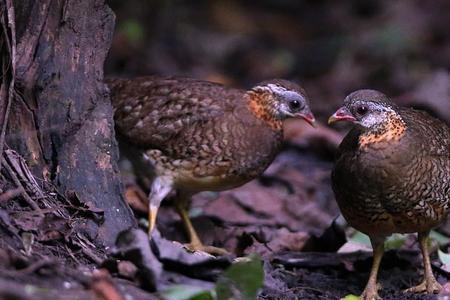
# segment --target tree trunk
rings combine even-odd
[[[6,142],[9,148],[16,150],[25,158],[35,177],[50,181],[64,194],[70,191],[74,191],[82,203],[91,203],[104,211],[104,224],[95,228],[97,241],[105,245],[112,245],[117,233],[136,224],[131,211],[123,199],[117,164],[118,151],[114,135],[113,114],[107,89],[103,81],[103,65],[112,37],[115,16],[103,0],[19,0],[14,2],[17,48],[15,60],[15,92],[12,100],[6,135]],[[1,119],[5,115],[7,87],[4,80],[0,90],[0,107]],[[0,0],[7,4],[9,0]]]

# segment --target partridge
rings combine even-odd
[[[302,118],[313,125],[314,119],[304,90],[294,83],[279,79],[263,82],[246,91],[227,87],[216,83],[186,78],[162,77],[153,76],[130,79],[112,79],[107,82],[111,92],[112,103],[115,110],[114,118],[119,137],[119,143],[125,144],[126,151],[134,166],[142,172],[153,173],[154,177],[149,194],[149,232],[150,236],[155,225],[158,209],[162,200],[174,194],[174,204],[184,224],[190,241],[185,247],[192,251],[201,250],[214,254],[223,254],[224,250],[202,244],[189,218],[187,211],[191,196],[202,191],[219,191],[238,187],[260,175],[271,163],[281,148],[283,137],[283,120],[289,118]]]
[[[447,216],[450,198],[450,130],[444,123],[424,112],[408,108],[400,108],[385,95],[375,90],[359,90],[346,97],[343,107],[339,108],[329,119],[329,124],[338,121],[348,121],[356,124],[339,146],[339,155],[332,173],[332,185],[338,205],[343,215],[350,225],[368,235],[373,247],[373,263],[368,282],[362,294],[362,299],[378,299],[377,274],[384,249],[384,239],[393,233],[418,233],[418,239],[421,249],[425,271],[423,281],[418,285],[405,291],[412,292],[439,292],[442,288],[432,273],[427,243],[430,230],[440,224]]]

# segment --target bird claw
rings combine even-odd
[[[382,300],[382,299],[378,294],[378,290],[382,287],[378,284],[371,284],[367,285],[360,297],[361,300]]]
[[[436,279],[434,277],[429,279],[425,279],[418,285],[404,290],[404,292],[411,293],[421,293],[425,292],[430,293],[438,293],[443,289],[442,285],[438,283]]]
[[[212,246],[206,246],[202,244],[192,243],[188,243],[190,244],[185,244],[183,245],[186,250],[193,253],[199,251],[205,252],[212,255],[217,256],[229,255],[230,253],[226,250],[225,249]]]

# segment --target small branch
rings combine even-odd
[[[24,189],[19,187],[20,188],[11,189],[7,191],[0,195],[0,203],[5,202],[16,197],[20,195],[24,192]]]
[[[101,265],[102,264],[104,260],[103,260],[99,257],[92,251],[88,248],[82,247],[82,253],[90,259],[97,265]]]
[[[72,241],[74,244],[80,247],[83,254],[97,265],[101,265],[102,264],[104,260],[91,250],[91,247],[96,247],[86,239],[81,236],[78,234],[75,235],[77,236],[73,238]],[[90,243],[92,245],[87,245],[86,243]]]
[[[42,212],[40,208],[31,198],[25,190],[22,184],[13,170],[6,161],[4,165],[6,169],[14,183],[17,187],[22,189],[23,191],[22,196],[29,205],[37,212],[42,216]]]
[[[43,268],[48,267],[55,267],[58,263],[54,260],[48,259],[44,259],[35,262],[23,269],[15,270],[0,270],[0,274],[4,276],[13,277],[11,278],[16,278],[20,276],[28,275],[36,272]]]
[[[44,259],[37,261],[27,267],[23,269],[17,270],[16,272],[20,274],[30,274],[35,272],[45,267],[52,267],[58,264],[57,263],[55,260],[45,258]]]

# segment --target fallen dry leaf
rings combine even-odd
[[[125,190],[125,199],[128,204],[135,210],[143,213],[147,213],[148,211],[148,200],[146,194],[136,185],[128,185]]]
[[[90,285],[90,289],[95,293],[98,298],[106,300],[123,300],[125,299],[116,286],[113,281],[109,273],[106,269],[99,269],[93,271],[92,277],[92,281]]]

